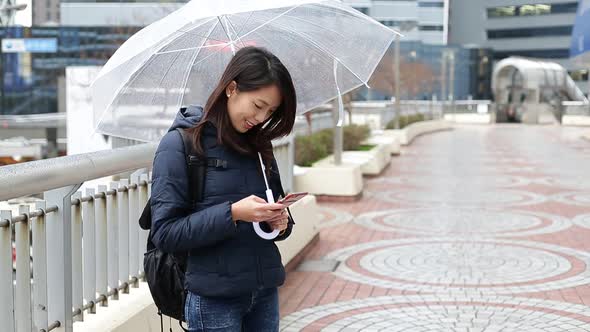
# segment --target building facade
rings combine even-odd
[[[32,9],[32,22],[33,26],[55,26],[59,25],[60,19],[60,0],[35,0],[31,1]]]
[[[60,24],[63,26],[74,26],[78,27],[85,26],[146,26],[160,19],[184,5],[189,0],[61,0],[61,4],[60,8],[61,14]],[[92,12],[92,16],[87,14]]]
[[[54,113],[60,111],[60,79],[65,78],[65,67],[70,66],[103,66],[120,45],[140,29],[136,27],[105,27],[97,28],[75,27],[8,27],[0,30],[0,42],[2,46],[2,53],[0,57],[0,71],[1,75],[0,90],[0,114],[5,115],[33,114]]]
[[[448,43],[448,20],[449,0],[384,0],[345,0],[344,2],[385,25],[402,31],[404,35],[403,40],[414,41],[420,41],[429,44],[443,45]]]
[[[588,91],[587,84],[587,71],[576,68],[569,59],[569,53],[574,23],[578,6],[578,0],[451,0],[449,14],[449,44],[474,44],[494,49],[494,62],[510,56],[519,56],[542,59],[558,63],[567,69],[570,74],[583,91]]]

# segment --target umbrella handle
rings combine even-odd
[[[258,236],[264,239],[269,240],[275,239],[278,235],[279,234],[279,230],[273,230],[272,232],[268,233],[263,230],[262,229],[259,222],[253,222],[253,227],[255,231]],[[271,189],[267,189],[266,191],[267,201],[270,203],[275,203],[273,193]]]

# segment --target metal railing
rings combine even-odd
[[[493,113],[494,109],[493,103],[488,100],[468,100],[446,101],[420,100],[402,100],[400,103],[400,116],[404,116],[420,114],[427,120],[440,119],[444,117],[444,114],[453,113]],[[390,121],[394,120],[396,115],[395,104],[390,101],[359,101],[351,103],[352,109],[352,122],[356,124],[368,124],[373,130],[384,129]],[[324,129],[333,128],[332,110],[331,105],[324,105],[313,110],[310,116],[311,120],[311,131],[304,116],[298,116],[295,124],[294,133],[298,136],[316,132]],[[344,124],[349,124],[349,114],[345,112]]]
[[[146,248],[147,232],[139,228],[138,219],[151,193],[150,168],[157,144],[143,144],[129,147],[0,167],[0,201],[42,193],[43,198],[38,200],[33,207],[22,205],[14,216],[11,210],[0,210],[0,312],[1,331],[72,331],[74,321],[84,321],[85,315],[96,313],[97,306],[106,306],[111,300],[119,300],[119,294],[132,292],[143,278],[143,254]],[[281,177],[286,191],[291,191],[294,157],[293,136],[273,142],[275,156],[282,172]],[[101,179],[101,184],[80,190],[85,181]],[[12,268],[13,240],[16,257],[16,269]],[[114,177],[110,181],[103,177]]]

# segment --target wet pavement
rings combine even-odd
[[[590,331],[590,142],[579,137],[590,129],[553,126],[506,125],[460,126],[453,130],[419,137],[401,153],[379,177],[366,178],[363,199],[353,203],[320,203],[322,217],[320,239],[299,269],[288,274],[286,284],[280,289],[281,331],[548,331]]]

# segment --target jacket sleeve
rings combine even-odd
[[[188,173],[182,140],[179,132],[171,131],[164,136],[156,152],[153,165],[151,206],[152,218],[151,234],[154,245],[161,250],[170,253],[180,251],[186,251],[214,244],[228,238],[237,233],[236,227],[232,219],[230,200],[193,213],[189,194]]]
[[[272,190],[276,193],[280,193],[284,197],[284,190],[281,183],[279,169],[275,158],[274,157],[272,162],[271,177],[272,177],[271,181],[277,188]],[[287,228],[283,233],[275,238],[274,241],[281,241],[287,239],[291,235],[293,227],[295,223],[293,219],[289,208],[287,208],[288,213],[289,217]]]

